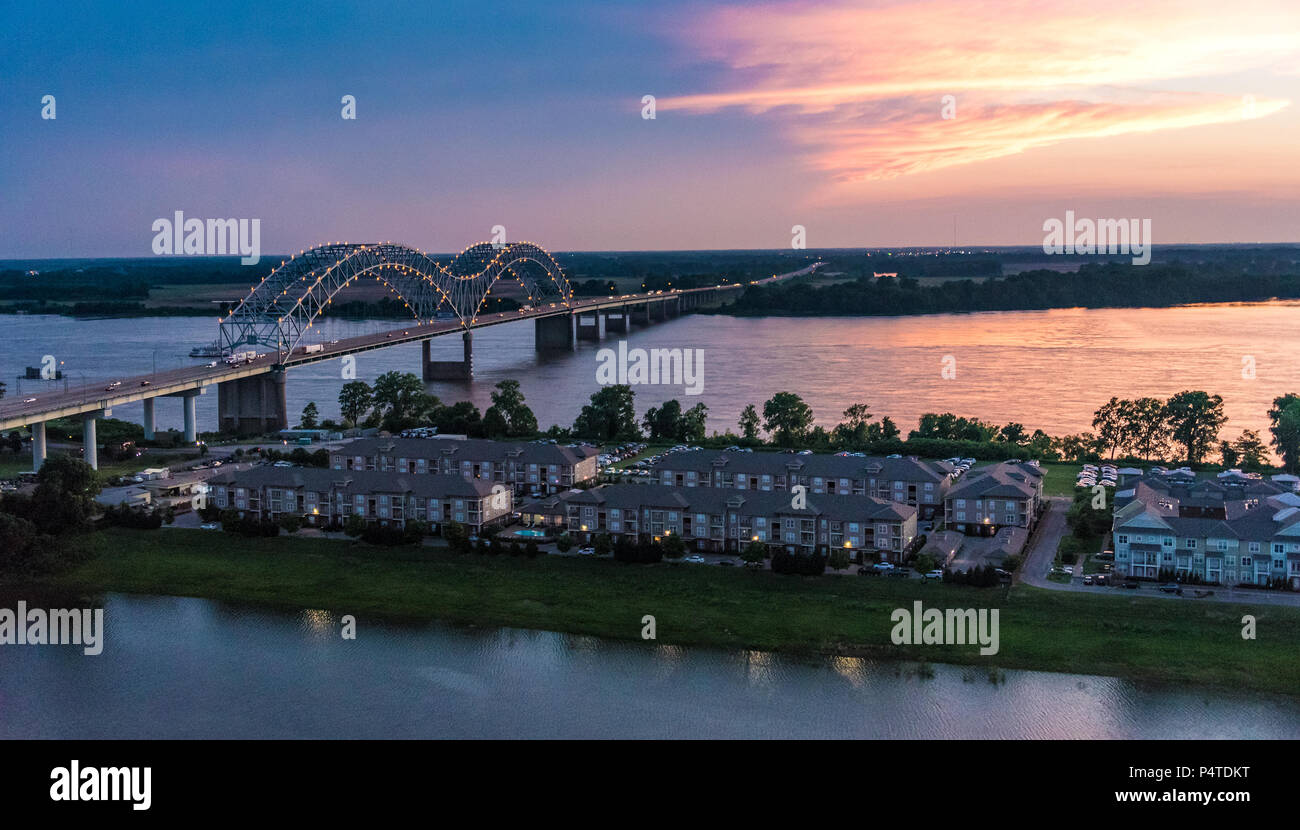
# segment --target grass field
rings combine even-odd
[[[975,589],[929,582],[850,576],[794,577],[746,569],[677,564],[631,566],[605,560],[560,557],[518,558],[452,554],[438,548],[379,549],[352,542],[300,538],[246,539],[217,532],[190,530],[132,531],[113,529],[81,538],[95,559],[44,584],[84,591],[111,591],[190,596],[292,607],[328,608],[337,612],[543,629],[639,640],[642,615],[655,614],[660,643],[907,659],[1094,674],[1294,694],[1300,687],[1300,661],[1294,660],[1294,644],[1300,641],[1300,609],[1135,598],[1127,595],[1071,595],[1028,588]],[[898,647],[890,644],[891,612],[918,600],[938,608],[997,608],[1000,614],[1000,653],[981,658],[973,646]],[[1260,635],[1254,642],[1240,639],[1241,616],[1255,614]]]

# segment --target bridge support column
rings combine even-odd
[[[675,297],[664,302],[663,307],[665,320],[680,317],[682,310],[682,301],[680,297]]]
[[[45,461],[46,455],[46,426],[45,422],[39,422],[31,425],[33,449],[33,471],[39,471]]]
[[[605,319],[605,326],[606,332],[615,332],[626,333],[629,329],[629,322],[626,310],[608,313]]]
[[[143,421],[144,439],[151,441],[155,439],[156,424],[155,409],[155,398],[147,398],[142,401],[143,407]]]
[[[197,444],[197,422],[196,399],[202,390],[193,390],[182,395],[184,414],[184,440],[189,445]]]
[[[540,351],[558,349],[573,350],[575,341],[576,315],[572,313],[547,317],[535,318],[535,350]]]
[[[430,359],[431,353],[431,340],[423,340],[422,351],[423,380],[427,381],[450,380],[468,380],[472,378],[472,333],[469,329],[463,332],[463,361],[435,361]]]
[[[651,322],[651,304],[648,302],[633,308],[630,317],[632,321],[642,325],[649,325]]]
[[[601,312],[597,311],[589,316],[579,313],[577,317],[576,334],[577,339],[599,341],[604,339],[605,333],[605,321],[604,316]]]
[[[96,420],[102,412],[94,412],[83,415],[83,460],[94,469],[98,470],[97,459],[97,439]]]
[[[288,428],[285,388],[285,375],[282,370],[265,373],[218,383],[218,415],[220,431],[239,434],[264,434]]]

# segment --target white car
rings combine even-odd
[[[944,574],[943,570],[937,569],[926,572],[924,576],[925,579],[942,579]]]
[[[597,554],[594,547],[587,546],[589,547],[582,547],[577,550],[577,555],[582,556],[593,556]]]
[[[221,525],[217,523],[205,523],[200,525],[200,529],[207,530],[219,530],[221,527]]]
[[[692,563],[701,564],[706,562],[703,556],[697,555],[691,555],[684,557],[682,561]]]
[[[872,566],[875,571],[879,573],[885,573],[894,570],[894,564],[887,562],[879,562]]]

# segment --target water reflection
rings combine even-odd
[[[0,646],[0,738],[107,737],[613,737],[1130,738],[1300,738],[1300,699],[1135,684],[1112,678],[841,658],[794,658],[758,651],[715,651],[533,631],[395,623],[360,617],[355,641],[341,639],[338,611],[282,612],[193,599],[110,595],[104,598],[107,640],[103,656],[88,658],[75,649]]]

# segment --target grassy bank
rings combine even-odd
[[[1214,603],[1061,594],[1024,587],[982,590],[908,580],[835,576],[801,578],[738,569],[685,565],[627,566],[612,561],[556,557],[520,558],[449,554],[441,549],[379,549],[348,542],[298,538],[246,539],[216,532],[184,530],[134,531],[114,529],[82,537],[95,559],[45,585],[91,592],[110,591],[190,596],[292,607],[328,608],[337,612],[555,630],[624,639],[640,639],[642,615],[655,615],[660,643],[897,658],[1107,675],[1294,694],[1300,687],[1300,661],[1294,660],[1294,644],[1300,640],[1300,610],[1270,606],[1251,608]],[[1001,650],[995,657],[981,657],[969,646],[898,647],[890,644],[891,612],[918,599],[933,608],[1000,608]],[[1260,639],[1247,643],[1239,637],[1242,613],[1256,614]]]

